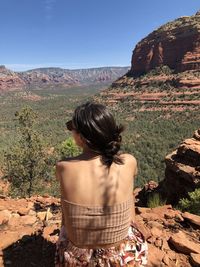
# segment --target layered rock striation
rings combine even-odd
[[[176,150],[166,156],[165,161],[166,165],[165,172],[165,178],[158,183],[154,181],[148,181],[142,189],[138,189],[135,194],[136,198],[136,205],[142,207],[147,207],[149,199],[156,194],[159,194],[160,199],[163,203],[170,204],[174,206],[178,204],[179,200],[185,198],[189,198],[189,192],[195,191],[195,189],[200,188],[200,128],[194,132],[193,137],[185,140],[178,146]]]
[[[200,188],[200,128],[194,134],[192,138],[184,140],[176,150],[170,154],[166,156],[165,161],[166,162],[165,179],[160,183],[158,188],[162,195],[167,201],[167,203],[170,203],[174,205],[178,203],[178,201],[182,198],[188,197],[188,192],[193,192],[196,188]]]
[[[192,16],[187,16],[181,17],[160,27],[156,30],[151,33],[137,44],[133,52],[132,59],[132,64],[131,68],[130,75],[137,76],[146,73],[155,68],[159,66],[165,65],[172,69],[176,72],[182,72],[188,70],[200,70],[200,12],[198,12]]]

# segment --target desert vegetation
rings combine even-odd
[[[164,177],[165,164],[164,161],[165,156],[176,148],[181,141],[190,136],[195,130],[199,128],[200,116],[198,110],[198,106],[185,105],[184,108],[181,106],[169,105],[165,106],[159,102],[147,101],[139,101],[141,100],[128,95],[121,100],[113,103],[109,102],[115,98],[109,95],[110,90],[99,93],[102,88],[97,86],[88,88],[79,87],[66,89],[62,88],[52,88],[41,90],[37,88],[27,93],[29,95],[35,94],[41,98],[35,100],[22,98],[22,93],[18,92],[2,95],[0,104],[1,108],[1,132],[0,141],[1,155],[9,152],[19,138],[18,132],[19,124],[17,127],[14,114],[22,109],[25,105],[29,105],[38,115],[37,123],[35,125],[35,130],[43,135],[43,141],[46,147],[46,151],[53,151],[51,156],[53,157],[49,179],[53,181],[54,177],[54,164],[57,159],[65,156],[66,150],[69,156],[73,153],[78,153],[77,150],[70,141],[70,134],[65,127],[65,122],[71,118],[73,110],[78,104],[91,99],[107,105],[113,112],[118,121],[124,124],[126,128],[123,137],[123,143],[122,150],[132,153],[138,159],[139,171],[136,181],[136,186],[141,186],[146,182],[150,180],[161,181]],[[179,91],[180,95],[164,95],[166,101],[174,99],[173,97],[198,99],[198,92],[191,96]],[[49,186],[40,187],[41,192],[47,191],[56,196],[57,189]],[[0,161],[2,170],[3,167],[3,157],[1,156]]]

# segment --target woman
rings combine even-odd
[[[74,139],[77,145],[82,148],[82,152],[78,157],[69,158],[64,161],[57,163],[56,170],[57,178],[60,182],[62,213],[63,215],[62,226],[59,239],[57,243],[56,266],[145,266],[147,259],[147,246],[143,236],[134,225],[134,210],[133,187],[134,178],[137,173],[137,164],[135,159],[131,154],[120,153],[121,137],[123,127],[117,125],[112,115],[104,105],[88,102],[76,108],[72,120],[66,124],[69,131],[71,131]]]

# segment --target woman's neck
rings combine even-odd
[[[100,155],[100,154],[94,151],[93,151],[87,147],[83,147],[82,157],[83,156],[84,156],[88,158],[93,158],[101,156]]]

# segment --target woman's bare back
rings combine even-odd
[[[86,158],[82,155],[65,161],[59,162],[57,165],[57,176],[60,181],[61,187],[61,191],[62,197],[68,201],[76,203],[83,205],[92,205],[97,206],[112,205],[126,201],[132,194],[133,190],[133,179],[136,174],[137,170],[137,164],[135,158],[131,155],[127,154],[123,154],[119,156],[123,159],[123,164],[117,164],[113,162],[109,169],[104,165],[103,165],[99,156],[96,157]]]

